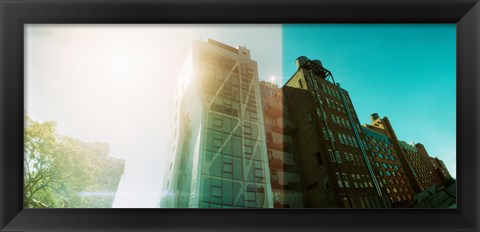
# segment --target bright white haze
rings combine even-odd
[[[258,62],[260,78],[266,80],[276,76],[281,81],[281,25],[227,25],[223,26],[215,25],[27,25],[25,29],[26,41],[26,112],[34,120],[42,122],[52,120],[57,122],[58,135],[66,135],[87,142],[99,141],[110,144],[109,155],[126,160],[125,170],[112,207],[131,208],[159,207],[165,165],[165,160],[172,123],[171,103],[174,89],[181,69],[194,39],[205,41],[211,38],[235,47],[246,45],[251,51],[252,58]]]

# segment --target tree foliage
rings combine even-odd
[[[77,140],[65,136],[61,137],[56,134],[56,123],[51,121],[41,123],[34,121],[25,115],[24,152],[24,206],[31,208],[45,207],[52,208],[66,207],[73,208],[91,207],[95,205],[94,198],[82,195],[83,192],[90,192],[98,190],[99,186],[95,183],[95,177],[101,174],[101,168],[98,161],[98,151],[89,148]]]

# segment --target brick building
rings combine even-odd
[[[300,174],[300,184],[303,191],[304,207],[325,207],[329,208],[346,207],[362,208],[393,207],[411,207],[414,200],[415,195],[432,186],[442,186],[452,179],[445,166],[440,160],[430,157],[425,147],[421,143],[410,144],[398,139],[388,117],[381,118],[375,113],[370,116],[371,123],[361,126],[351,99],[347,91],[336,83],[331,72],[324,68],[319,60],[310,60],[305,57],[299,57],[296,62],[298,69],[282,88],[283,102],[283,111],[288,113],[288,123],[293,122],[295,129],[290,131],[287,137],[293,142],[293,154],[296,159],[297,169]]]
[[[451,177],[441,159],[430,157],[423,144],[410,144],[398,139],[388,117],[380,118],[377,113],[370,116],[371,123],[361,126],[349,93],[335,81],[331,72],[322,66],[321,61],[300,57],[296,60],[297,70],[281,89],[275,84],[258,81],[257,63],[250,58],[250,51],[244,47],[234,48],[213,40],[207,42],[195,41],[182,73],[174,101],[175,123],[169,168],[164,184],[164,194],[161,207],[202,207],[323,208],[375,208],[410,207],[417,194],[434,185],[441,186],[451,181]]]
[[[271,182],[273,194],[273,202],[275,208],[303,208],[303,195],[301,189],[299,172],[297,167],[293,142],[292,137],[292,133],[296,130],[296,126],[289,118],[289,113],[288,108],[284,105],[283,96],[283,91],[278,86],[271,83],[262,81],[260,84],[260,91],[262,99],[262,104],[264,116],[265,130]]]
[[[284,94],[284,100],[290,112],[290,118],[298,127],[292,135],[295,146],[295,156],[298,162],[304,193],[304,201],[305,207],[332,208],[345,207],[366,208],[389,207],[389,202],[382,192],[367,156],[367,152],[365,148],[365,136],[361,129],[354,107],[347,91],[335,83],[330,72],[324,68],[318,60],[313,61],[301,56],[297,61],[298,70],[286,83],[283,88]]]
[[[367,148],[369,155],[369,159],[372,164],[375,174],[383,193],[388,196],[390,201],[394,207],[404,207],[410,205],[414,195],[414,193],[407,175],[390,138],[379,130],[373,128],[369,128],[367,124],[362,128],[366,136]]]

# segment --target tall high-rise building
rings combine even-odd
[[[446,185],[453,180],[453,179],[445,165],[444,162],[437,157],[433,158],[434,157],[430,157],[430,160],[433,166],[434,170],[434,174],[436,181],[437,184],[442,185]]]
[[[365,139],[366,137],[362,130],[351,100],[347,91],[334,81],[332,74],[322,66],[321,62],[317,60],[310,60],[305,57],[299,57],[296,62],[298,68],[294,75],[288,80],[283,88],[285,102],[291,113],[290,118],[296,124],[297,128],[293,134],[293,139],[304,192],[304,203],[306,207],[346,208],[352,207],[359,208],[366,208],[389,207],[389,202],[383,193],[368,157]]]
[[[409,179],[410,183],[412,186],[414,193],[418,193],[435,184],[433,173],[433,166],[428,158],[428,154],[422,144],[407,143],[398,139],[392,125],[387,117],[381,118],[376,114],[372,114],[373,118],[371,123],[368,127],[384,131],[386,135],[390,138]]]
[[[382,128],[369,125],[363,125],[363,130],[366,136],[367,146],[369,150],[370,156],[369,158],[383,193],[388,196],[393,207],[407,207],[411,205],[415,193],[412,188],[410,181],[407,175],[408,170],[405,170],[394,146],[394,142],[385,132]],[[373,123],[377,122],[378,114],[372,114],[370,117]]]
[[[257,63],[251,59],[249,50],[244,47],[235,48],[210,39],[206,42],[194,41],[189,55],[182,71],[174,102],[174,119],[173,146],[170,151],[172,155],[168,165],[168,171],[165,180],[161,207],[191,208],[215,208],[250,207],[269,208],[273,207],[269,168],[258,76]]]
[[[296,129],[296,125],[290,119],[290,114],[288,108],[285,104],[283,97],[283,90],[276,85],[272,83],[260,81],[260,91],[261,95],[265,126],[266,140],[273,196],[274,208],[303,208],[303,195],[300,182],[300,177],[295,156],[295,152],[292,135]]]
[[[77,141],[84,149],[88,149],[90,154],[97,154],[90,156],[92,166],[90,172],[95,173],[93,181],[90,185],[90,189],[86,190],[85,198],[89,198],[86,208],[88,207],[95,208],[111,208],[119,186],[122,175],[123,177],[125,166],[125,161],[121,159],[115,158],[108,155],[110,149],[109,148],[109,143],[93,142],[94,143]]]

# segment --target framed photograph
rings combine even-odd
[[[0,231],[48,230],[84,231],[107,230],[162,231],[207,230],[382,231],[478,231],[479,190],[478,111],[480,4],[476,1],[453,2],[388,1],[349,2],[307,1],[293,3],[281,1],[258,2],[222,1],[171,2],[165,1],[2,1],[1,6],[1,151]]]

